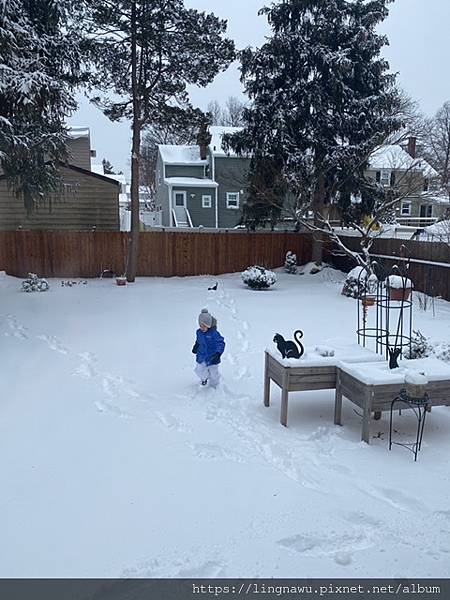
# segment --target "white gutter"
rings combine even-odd
[[[217,230],[218,226],[218,186],[216,186],[215,191],[215,227]],[[212,179],[215,183],[215,163],[214,154],[212,150],[210,150],[211,154],[212,164]]]
[[[172,227],[172,204],[172,185],[170,184],[168,185],[169,193],[169,227]]]

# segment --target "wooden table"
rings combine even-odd
[[[265,407],[270,407],[270,381],[272,380],[282,389],[280,421],[282,425],[287,426],[288,408],[288,393],[296,391],[305,391],[336,388],[337,365],[342,359],[350,362],[373,361],[378,362],[384,360],[381,356],[356,344],[338,345],[334,357],[323,357],[307,351],[307,356],[297,360],[283,359],[266,349],[265,354],[264,393],[264,403]]]
[[[428,379],[427,392],[429,399],[429,405],[434,406],[445,405],[450,407],[450,365],[434,358],[426,358],[399,362],[400,369],[389,370],[387,363],[366,363],[354,364],[342,363],[338,366],[336,376],[335,413],[334,420],[335,424],[342,425],[342,398],[345,397],[362,409],[363,414],[361,440],[369,444],[370,430],[370,417],[372,412],[389,411],[393,400],[405,386],[404,379],[406,369],[411,369],[415,371],[424,372]]]

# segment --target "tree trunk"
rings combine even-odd
[[[140,225],[139,214],[139,159],[141,132],[140,125],[135,117],[133,120],[132,145],[131,172],[131,234],[129,248],[127,275],[127,282],[134,282],[136,277],[137,269],[139,245],[139,229]]]
[[[322,224],[320,221],[320,216],[323,216],[325,202],[325,185],[324,176],[320,173],[314,193],[312,208],[314,215],[314,226],[322,228]],[[320,233],[313,236],[312,257],[312,261],[319,266],[322,264],[323,256],[323,237]]]
[[[135,281],[137,268],[139,237],[139,185],[140,175],[139,171],[140,163],[139,159],[140,155],[141,128],[140,117],[140,104],[138,96],[138,82],[137,65],[138,59],[137,52],[136,29],[136,3],[134,0],[131,5],[131,69],[132,91],[133,107],[132,130],[131,184],[131,233],[130,242],[127,250],[128,254],[127,261],[127,281],[131,283]]]

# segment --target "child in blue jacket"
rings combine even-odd
[[[225,347],[224,339],[218,331],[216,319],[204,308],[201,312],[198,318],[199,328],[196,332],[196,341],[191,351],[196,355],[196,366],[195,371],[199,378],[202,385],[206,385],[209,381],[211,387],[216,388],[220,380],[219,367],[221,356]]]

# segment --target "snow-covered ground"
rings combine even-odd
[[[0,577],[450,577],[450,407],[435,407],[427,418],[422,449],[415,464],[412,453],[398,446],[388,451],[389,413],[371,424],[371,445],[360,442],[361,420],[350,401],[344,400],[342,428],[333,424],[334,394],[332,390],[291,394],[288,429],[279,424],[280,389],[273,385],[271,408],[263,407],[263,356],[276,331],[291,339],[294,328],[303,329],[306,348],[334,336],[355,342],[356,301],[339,295],[344,275],[329,268],[315,276],[278,273],[278,283],[268,291],[252,291],[242,285],[239,274],[211,277],[137,279],[135,284],[118,288],[112,279],[92,280],[69,287],[51,279],[49,293],[21,293],[19,278],[0,277],[0,339],[2,359],[0,417]],[[200,387],[195,378],[192,348],[200,308],[208,307],[217,318],[227,345],[221,369],[224,380],[218,390]],[[438,342],[450,339],[450,303],[436,300],[436,315],[415,309],[415,327]],[[417,424],[410,410],[395,419],[401,435],[410,440]],[[206,290],[218,280],[218,291]]]

